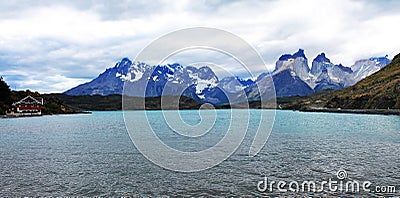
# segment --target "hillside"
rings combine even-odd
[[[400,53],[394,57],[392,62],[378,72],[360,81],[356,84],[347,88],[341,90],[320,94],[315,94],[289,103],[284,105],[284,108],[289,109],[296,109],[305,110],[325,108],[356,109],[400,109]]]
[[[64,94],[47,94],[46,97],[61,100],[64,104],[81,109],[86,110],[96,110],[100,111],[105,110],[122,110],[122,96],[117,94],[110,95],[106,96],[96,95],[72,96]],[[143,110],[143,101],[145,101],[145,106],[146,110],[157,110],[161,109],[161,97],[149,97],[144,99],[140,97],[124,97],[125,106],[126,106],[128,110]],[[194,100],[185,96],[164,96],[164,102],[167,102],[165,109],[175,109],[171,101],[178,101],[178,97],[179,97],[179,109],[196,109],[200,108],[201,104]]]

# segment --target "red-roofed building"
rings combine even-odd
[[[28,116],[41,115],[41,112],[43,104],[43,98],[35,98],[31,96],[27,96],[19,101],[12,104],[13,108],[13,112],[14,112],[16,116]]]

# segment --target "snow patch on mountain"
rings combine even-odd
[[[354,72],[354,80],[353,84],[363,79],[368,76],[373,74],[381,69],[391,62],[391,60],[387,58],[387,54],[385,57],[373,57],[369,59],[364,59],[356,61],[354,65],[351,66],[351,68]]]

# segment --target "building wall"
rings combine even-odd
[[[16,111],[20,113],[27,112],[40,112],[41,110],[41,106],[39,105],[34,105],[28,104],[30,105],[17,105],[16,107]]]

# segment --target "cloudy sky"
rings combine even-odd
[[[388,55],[390,59],[400,51],[399,39],[400,31],[398,25],[400,21],[400,1],[369,0],[333,0],[329,1],[319,0],[284,0],[256,1],[248,0],[238,1],[216,0],[205,1],[197,0],[168,1],[160,0],[148,1],[144,0],[124,1],[99,0],[55,1],[27,0],[15,1],[10,0],[0,2],[0,75],[4,77],[12,89],[29,89],[41,92],[62,92],[79,84],[89,81],[124,57],[135,58],[140,51],[155,39],[170,32],[184,28],[203,26],[222,29],[237,35],[249,43],[260,53],[269,69],[273,68],[276,60],[282,53],[295,53],[300,47],[304,49],[310,62],[318,53],[325,52],[334,64],[341,63],[350,67],[357,59]],[[183,63],[191,58],[189,53],[181,57]],[[261,73],[265,68],[257,68]]]

